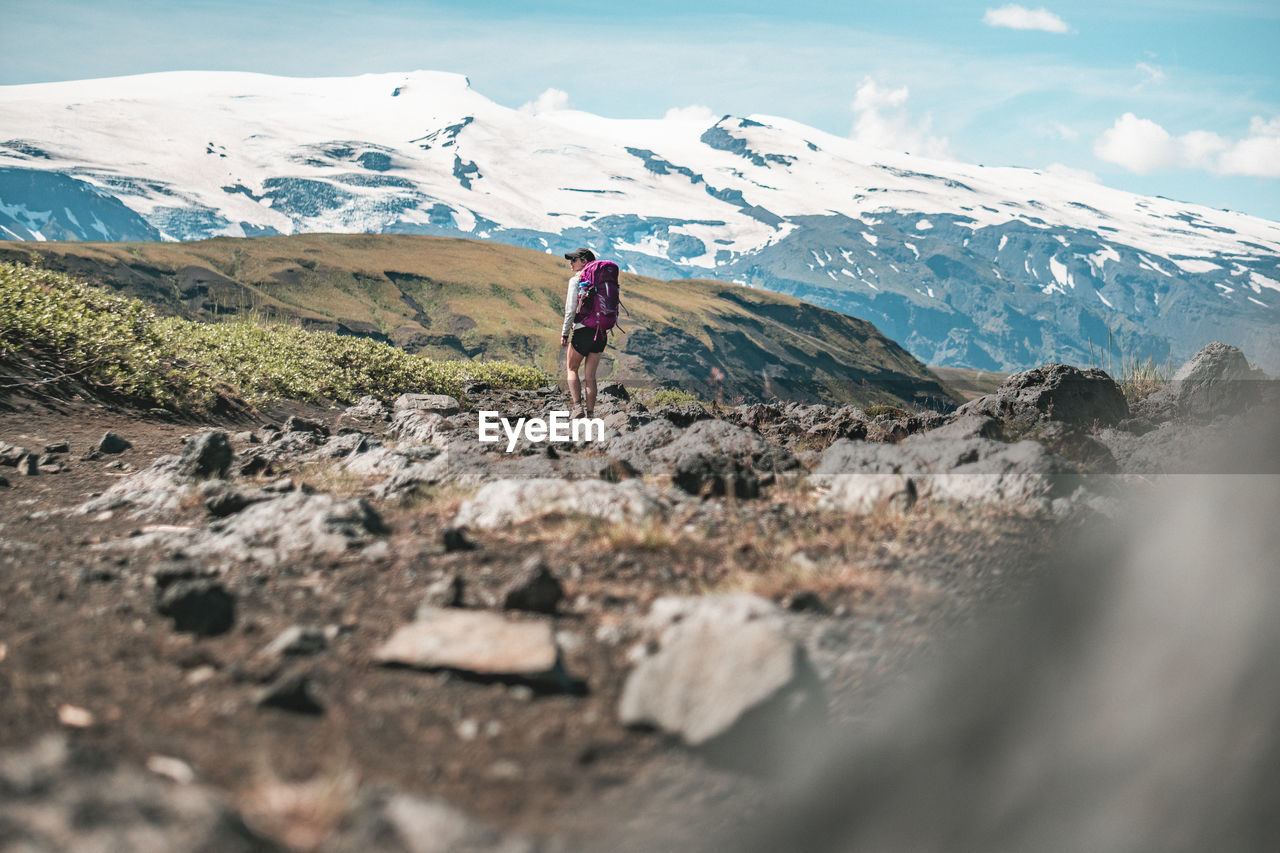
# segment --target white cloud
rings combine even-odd
[[[1102,183],[1097,175],[1087,170],[1070,167],[1060,163],[1053,163],[1042,170],[1048,174],[1096,184]]]
[[[1043,7],[1035,10],[1031,10],[1016,4],[1008,4],[997,9],[987,9],[982,21],[989,26],[1025,30],[1039,30],[1054,33],[1069,33],[1069,27],[1063,19]]]
[[[554,88],[548,88],[533,101],[527,102],[519,108],[519,112],[535,115],[542,113],[565,110],[570,106],[568,94],[562,90]]]
[[[1143,74],[1143,79],[1139,84],[1139,88],[1149,84],[1158,84],[1164,82],[1167,75],[1161,67],[1152,65],[1145,62],[1138,62],[1135,68]]]
[[[1175,137],[1156,122],[1126,113],[1095,141],[1094,152],[1099,158],[1122,166],[1138,174],[1164,169],[1196,169],[1222,175],[1240,175],[1260,177],[1280,177],[1280,116],[1269,121],[1256,117],[1252,119],[1248,137],[1234,141],[1211,131],[1197,130]]]
[[[1219,159],[1219,170],[1224,174],[1269,177],[1280,177],[1280,117],[1265,121],[1260,117],[1254,117],[1251,122],[1250,135],[1224,152]]]
[[[871,147],[904,151],[914,154],[943,159],[950,159],[949,144],[946,138],[930,135],[931,117],[927,114],[919,120],[913,120],[904,108],[910,94],[907,87],[892,89],[881,88],[872,78],[867,77],[857,91],[852,107],[855,117],[850,137],[856,142]]]
[[[664,120],[673,121],[706,122],[715,122],[720,116],[712,111],[709,107],[698,105],[692,105],[684,107],[675,107],[668,110],[664,116]]]

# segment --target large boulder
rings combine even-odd
[[[1198,420],[1209,420],[1221,415],[1236,414],[1258,401],[1261,382],[1265,377],[1250,366],[1242,351],[1225,343],[1215,342],[1206,345],[1176,371],[1168,385],[1156,391],[1135,406],[1136,414],[1154,422],[1180,416]]]
[[[795,710],[816,698],[818,689],[800,645],[788,637],[781,612],[771,602],[754,596],[740,594],[685,598],[669,597],[656,600],[643,627],[656,642],[656,651],[639,661],[627,679],[619,704],[619,716],[626,726],[651,726],[678,736],[689,746],[700,746],[727,735],[749,715],[758,719]]]
[[[1096,425],[1113,425],[1130,416],[1129,408],[1122,390],[1108,374],[1096,367],[1085,370],[1062,364],[1050,364],[1009,376],[997,391],[966,403],[957,410],[956,416],[978,415],[990,417],[1003,422],[1028,427],[1043,420],[1054,420],[1085,427]]]

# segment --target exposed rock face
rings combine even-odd
[[[620,700],[619,715],[625,725],[651,725],[680,736],[688,744],[696,747],[726,734],[750,712],[758,711],[790,691],[809,691],[807,666],[801,648],[787,636],[779,610],[770,602],[753,596],[734,595],[691,598],[663,598],[655,601],[644,627],[656,637],[657,651],[639,662],[628,678]]]
[[[1104,371],[1094,368],[1085,370],[1062,364],[1051,364],[1010,375],[995,393],[972,400],[956,410],[958,415],[981,415],[1020,425],[1030,425],[1042,420],[1056,420],[1081,426],[1112,425],[1129,416],[1129,409],[1123,393],[1117,384]]]

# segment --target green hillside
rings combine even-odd
[[[568,267],[560,257],[495,243],[408,235],[306,235],[245,239],[222,238],[188,243],[0,243],[0,260],[37,263],[49,269],[68,272],[144,300],[162,313],[199,319],[247,315],[384,340],[409,351],[443,359],[509,360],[561,375],[563,359],[559,331]],[[956,398],[925,366],[866,322],[765,291],[712,281],[663,281],[625,274],[621,281],[626,314],[601,364],[601,376],[638,384],[678,388],[727,403],[765,399],[947,406]]]

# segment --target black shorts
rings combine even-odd
[[[603,352],[606,346],[608,333],[604,331],[599,331],[590,327],[584,327],[574,331],[571,340],[572,347],[583,356],[593,353]]]

